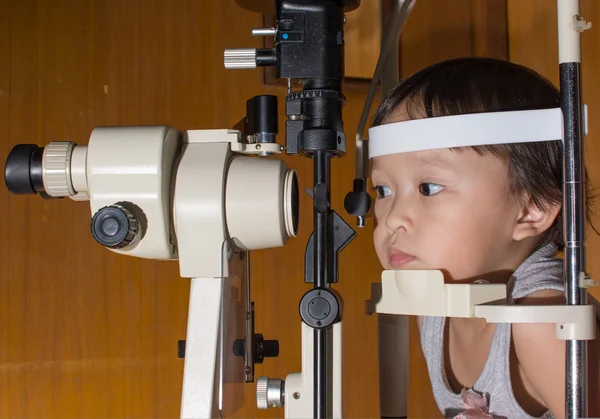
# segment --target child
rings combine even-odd
[[[371,178],[376,192],[374,241],[378,257],[385,269],[441,269],[448,282],[472,282],[507,283],[508,304],[564,304],[563,262],[556,255],[562,244],[562,148],[560,140],[441,149],[386,155],[373,158]],[[557,339],[554,324],[488,324],[482,319],[424,317],[416,319],[436,403],[445,417],[469,417],[470,410],[484,412],[484,417],[539,418],[565,417],[565,342]],[[395,87],[378,107],[373,120],[373,126],[415,119],[471,113],[560,108],[560,93],[551,83],[530,69],[506,61],[480,58],[446,60],[418,72]],[[589,415],[600,414],[593,405],[598,397],[598,351],[593,340],[589,345]]]

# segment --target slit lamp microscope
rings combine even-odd
[[[38,194],[45,199],[65,198],[90,202],[91,233],[98,243],[116,253],[142,258],[179,261],[180,277],[191,279],[187,334],[179,349],[184,361],[181,407],[181,418],[228,417],[244,404],[246,383],[256,382],[257,408],[284,407],[285,418],[342,418],[342,303],[333,286],[338,282],[338,255],[357,234],[330,206],[331,160],[346,155],[346,138],[343,125],[344,33],[345,15],[360,7],[360,0],[236,0],[240,8],[276,15],[276,28],[254,29],[253,35],[274,37],[275,48],[225,50],[224,67],[239,70],[274,65],[278,80],[287,80],[285,146],[278,144],[277,96],[261,95],[248,99],[246,114],[233,129],[180,130],[168,126],[96,127],[85,146],[66,141],[14,146],[5,163],[5,182],[11,194]],[[386,26],[382,47],[356,137],[356,174],[351,192],[345,198],[345,208],[361,228],[371,213],[372,200],[367,191],[368,159],[379,155],[437,148],[513,141],[563,141],[565,158],[565,261],[566,305],[535,307],[505,305],[506,287],[501,284],[445,284],[440,271],[384,271],[380,282],[373,284],[369,305],[371,313],[480,317],[492,322],[535,322],[556,323],[557,338],[567,340],[567,418],[586,417],[586,342],[595,338],[595,305],[589,304],[586,289],[596,284],[585,271],[583,192],[583,142],[587,109],[581,104],[580,33],[590,26],[579,16],[579,0],[557,0],[562,103],[560,109],[494,113],[434,118],[370,128],[368,141],[363,137],[368,111],[392,48],[417,0],[398,0]],[[313,159],[313,188],[307,191],[313,202],[313,230],[305,251],[305,282],[311,285],[299,302],[303,370],[281,379],[254,376],[254,365],[271,356],[278,356],[278,344],[255,332],[249,273],[250,251],[283,246],[297,234],[299,219],[299,193],[297,173],[275,157],[283,152]],[[389,138],[413,138],[417,131],[421,142],[393,141]],[[262,218],[248,216],[260,211]]]

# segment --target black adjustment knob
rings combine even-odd
[[[254,362],[258,364],[263,363],[265,357],[279,357],[279,342],[276,340],[264,340],[263,335],[261,334],[254,334],[253,344],[254,346]]]
[[[372,198],[366,190],[366,179],[355,179],[353,184],[354,188],[353,191],[347,194],[344,201],[344,207],[349,214],[353,216],[364,216],[370,213],[372,205]]]
[[[184,358],[185,356],[186,340],[178,340],[177,347],[177,352],[178,358]]]
[[[263,344],[264,348],[264,357],[278,357],[279,355],[279,344],[278,340],[264,340]]]
[[[300,303],[300,313],[301,317],[306,324],[316,329],[321,329],[329,327],[339,320],[341,315],[341,305],[340,298],[336,292],[329,288],[313,288],[304,294]]]
[[[243,357],[245,358],[245,339],[236,339],[233,343],[233,352],[234,356]]]
[[[97,242],[108,248],[117,249],[122,248],[132,243],[138,233],[139,227],[138,221],[134,214],[122,203],[100,208],[92,218],[91,227],[92,234]]]

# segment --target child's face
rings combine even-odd
[[[515,233],[522,208],[509,190],[507,164],[491,154],[482,156],[471,149],[456,151],[442,149],[384,156],[373,159],[372,181],[377,191],[374,213],[376,221],[374,236],[376,251],[384,269],[442,269],[453,280],[493,279],[497,275],[504,276],[518,266],[519,261],[515,256]]]

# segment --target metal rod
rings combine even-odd
[[[557,0],[558,34],[561,106],[564,119],[563,215],[565,248],[564,270],[566,305],[586,305],[586,290],[579,286],[580,273],[586,273],[585,254],[585,182],[583,148],[583,133],[581,83],[581,56],[579,23],[579,0]],[[566,344],[566,362],[565,413],[567,418],[587,418],[587,341],[568,340]]]
[[[314,194],[314,265],[314,288],[326,288],[328,284],[328,240],[327,221],[330,184],[329,172],[330,158],[326,150],[317,150],[314,154],[314,183],[315,187]],[[328,359],[327,354],[326,329],[316,328],[314,332],[314,389],[315,393],[314,414],[314,419],[324,419],[328,417],[327,388],[328,381],[327,366]]]
[[[314,278],[314,288],[322,288],[327,287],[327,208],[319,208],[322,203],[320,197],[329,191],[327,174],[328,172],[329,159],[325,150],[319,150],[314,152],[314,183],[315,187],[314,196],[314,261],[315,265]],[[329,198],[327,195],[325,203],[329,202]]]
[[[368,155],[364,149],[364,132],[370,110],[381,76],[388,54],[393,46],[397,46],[400,34],[417,0],[398,0],[397,4],[384,29],[383,42],[370,87],[360,119],[356,136],[356,171],[355,178],[359,179],[367,177]]]

